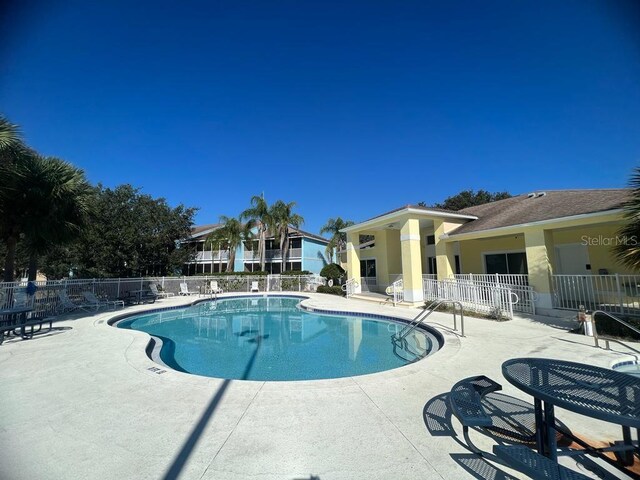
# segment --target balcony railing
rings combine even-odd
[[[224,260],[224,261],[228,260],[229,256],[229,252],[226,250],[218,250],[216,251],[203,251],[205,252],[200,251],[196,253],[195,261],[199,262],[202,261],[220,261]]]
[[[551,275],[554,308],[577,310],[581,304],[588,310],[602,310],[623,315],[627,314],[640,315],[640,275],[624,275],[615,274],[611,275]]]
[[[268,249],[265,253],[265,257],[267,261],[278,260],[282,259],[281,251],[278,249]],[[255,260],[259,260],[259,255],[257,250],[244,250],[244,260],[247,261]],[[288,260],[296,259],[300,259],[302,255],[302,248],[293,248],[288,251]]]

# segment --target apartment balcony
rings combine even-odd
[[[207,251],[201,252],[203,251],[196,252],[195,262],[227,261],[229,257],[229,252],[225,250],[218,250],[216,251]]]
[[[277,249],[268,249],[265,253],[266,261],[282,260],[281,250]],[[257,250],[244,250],[244,261],[259,261],[259,255]],[[301,259],[302,255],[302,248],[294,248],[289,250],[288,255],[288,261],[299,259]]]

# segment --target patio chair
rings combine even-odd
[[[58,296],[60,301],[57,308],[61,313],[69,312],[74,311],[79,309],[86,311],[96,311],[98,307],[94,304],[84,303],[75,303],[70,299],[66,290],[58,290]]]
[[[251,286],[250,292],[259,292],[259,288],[258,286],[259,282],[257,281],[252,281]]]
[[[210,280],[210,293],[214,294],[223,293],[223,289],[218,286],[218,282],[216,280],[212,280],[211,282]]]
[[[162,298],[170,297],[171,296],[175,296],[175,294],[171,292],[159,291],[158,286],[157,284],[151,283],[150,282],[149,287],[150,291],[156,296]]]
[[[188,286],[186,282],[182,282],[184,283],[180,283],[180,290],[179,295],[186,296],[195,294],[195,292],[193,292],[189,291]]]
[[[99,299],[93,292],[89,291],[83,291],[82,294],[85,299],[89,305],[95,305],[96,310],[103,308],[112,308],[115,310],[118,305],[124,308],[124,300],[115,300]]]

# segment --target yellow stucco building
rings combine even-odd
[[[449,279],[458,274],[517,276],[535,289],[537,308],[553,308],[553,275],[608,275],[633,273],[617,263],[612,253],[613,244],[634,239],[620,239],[618,231],[624,222],[621,207],[630,192],[625,189],[600,189],[596,190],[562,190],[531,193],[457,211],[453,211],[417,206],[408,206],[394,210],[344,229],[347,236],[346,261],[344,265],[349,279],[355,279],[360,289],[382,292],[397,279],[403,279],[404,302],[421,303],[424,299],[423,278]]]

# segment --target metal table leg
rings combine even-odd
[[[555,422],[554,405],[549,403],[545,402],[544,407],[544,422],[546,430],[546,443],[548,450],[547,455],[552,461],[557,461],[557,444],[556,437]]]
[[[540,399],[534,398],[535,423],[536,429],[536,447],[539,453],[544,455],[544,423],[542,409],[542,403]]]

